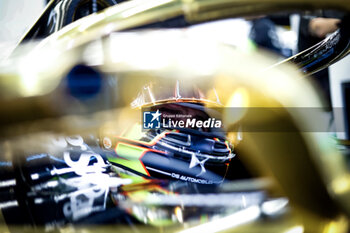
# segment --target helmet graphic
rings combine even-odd
[[[147,178],[174,179],[202,184],[213,184],[222,182],[226,174],[230,161],[234,156],[230,143],[225,139],[225,135],[221,124],[220,113],[210,106],[220,107],[218,100],[206,100],[198,88],[185,91],[181,91],[177,81],[175,91],[164,92],[159,86],[155,92],[151,86],[147,86],[132,103],[133,107],[141,110],[143,120],[142,124],[135,124],[121,136],[111,135],[102,139],[104,149],[110,151],[107,156],[109,161],[117,170],[135,174]]]

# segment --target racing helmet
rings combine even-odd
[[[232,145],[226,140],[219,109],[221,105],[217,95],[214,100],[205,97],[199,88],[181,88],[180,81],[176,81],[174,90],[166,90],[161,85],[146,85],[131,104],[132,108],[141,112],[139,122],[134,124],[120,135],[103,136],[101,140],[103,149],[107,151],[107,159],[118,172],[141,176],[145,178],[172,179],[201,184],[217,184],[223,181],[228,169],[231,160],[234,156]]]

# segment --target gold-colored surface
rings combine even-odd
[[[331,143],[329,138],[323,133],[307,133],[298,131],[299,127],[312,123],[312,119],[308,118],[300,112],[289,112],[288,107],[318,107],[322,106],[312,86],[296,71],[291,67],[284,67],[261,72],[269,62],[266,57],[258,54],[247,55],[226,47],[216,46],[203,51],[199,58],[195,52],[203,48],[194,41],[187,42],[184,38],[174,38],[163,45],[159,43],[149,44],[146,35],[134,35],[144,37],[144,46],[138,51],[131,50],[132,43],[122,45],[129,55],[133,53],[142,60],[150,56],[142,51],[154,47],[154,63],[147,63],[145,67],[134,64],[135,60],[120,60],[116,62],[105,53],[105,60],[109,61],[107,65],[102,64],[97,68],[101,71],[107,70],[112,79],[118,80],[117,90],[111,91],[123,96],[122,101],[113,108],[119,109],[107,118],[98,113],[95,118],[77,116],[77,120],[73,121],[69,118],[59,120],[47,121],[47,129],[53,129],[59,125],[63,131],[84,130],[86,125],[74,123],[79,121],[84,122],[97,122],[97,126],[114,120],[116,124],[113,128],[123,130],[126,126],[126,122],[117,119],[124,114],[123,108],[130,109],[130,103],[137,95],[142,87],[150,82],[164,86],[173,87],[176,82],[190,87],[196,86],[208,94],[214,87],[220,97],[222,103],[243,105],[247,107],[271,107],[278,108],[280,112],[264,117],[258,117],[245,112],[241,117],[247,119],[248,123],[265,125],[270,123],[272,128],[276,119],[283,119],[297,130],[293,132],[244,132],[242,141],[238,146],[241,158],[254,173],[272,178],[275,182],[274,192],[280,195],[285,195],[290,199],[291,205],[311,213],[301,220],[304,229],[315,228],[317,233],[324,228],[322,224],[336,218],[342,213],[348,213],[350,206],[345,197],[349,197],[349,190],[344,186],[341,193],[337,193],[337,188],[333,188],[338,179],[344,179],[345,169],[343,159]],[[175,55],[164,48],[177,43],[184,47],[184,54]],[[203,69],[196,69],[195,64],[208,64],[217,61],[203,73]],[[128,121],[132,122],[139,121],[140,114],[129,115]],[[227,115],[225,125],[235,125],[235,121]],[[158,57],[167,62],[161,67],[156,66]],[[292,224],[287,227],[282,224],[276,226],[278,230],[296,226]],[[48,104],[42,109],[51,110],[57,108]],[[20,132],[26,133],[29,128],[23,127]],[[297,216],[304,212],[295,210]],[[44,127],[40,120],[37,127]],[[123,58],[123,51],[119,50],[119,55]],[[53,99],[49,95],[42,99]],[[265,231],[270,232],[271,228],[267,227]],[[53,66],[49,69],[61,69]],[[188,61],[196,61],[193,65]],[[109,52],[114,51],[106,47]],[[315,218],[323,221],[311,220]],[[250,226],[253,231],[255,225]],[[314,232],[312,229],[305,232]],[[238,98],[236,93],[241,93]],[[18,106],[14,101],[14,106]],[[12,131],[16,129],[11,127]]]
[[[318,1],[312,0],[290,0],[286,1],[282,0],[264,0],[260,1],[252,0],[218,0],[214,1],[208,0],[141,0],[125,2],[109,8],[100,13],[89,16],[75,22],[67,26],[47,39],[45,43],[49,43],[50,40],[56,43],[58,39],[65,42],[75,46],[85,43],[94,39],[98,36],[108,35],[111,31],[120,31],[130,29],[176,17],[183,17],[190,23],[200,22],[231,17],[243,17],[255,15],[267,14],[282,11],[326,9],[338,9],[344,11],[350,11],[350,1],[346,0],[329,1],[325,0]]]

